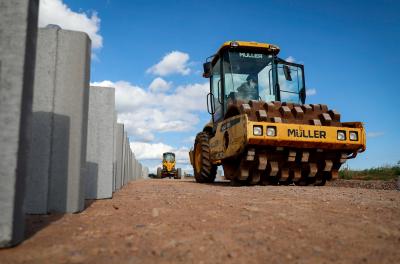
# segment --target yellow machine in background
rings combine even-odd
[[[167,153],[163,153],[162,168],[157,168],[157,177],[159,178],[163,178],[170,177],[168,178],[174,177],[174,179],[181,179],[182,175],[181,168],[175,168],[176,164],[175,158],[175,154],[170,152],[165,152]]]
[[[204,65],[204,72],[203,76],[210,79],[210,92],[207,97],[207,107],[212,119],[196,137],[194,147],[189,153],[195,176],[196,182],[214,182],[218,164],[223,166],[225,177],[235,185],[250,184],[269,184],[324,185],[326,181],[337,178],[340,167],[347,160],[355,157],[366,148],[365,131],[361,122],[341,122],[339,113],[322,104],[305,104],[306,91],[303,65],[285,61],[277,57],[280,50],[276,45],[253,42],[231,41],[225,43]]]

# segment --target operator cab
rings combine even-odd
[[[277,101],[297,103],[305,103],[305,92],[304,65],[285,61],[277,57],[280,49],[274,45],[252,42],[233,41],[224,43],[217,53],[213,56],[204,65],[204,77],[210,78],[210,92],[207,99],[209,113],[213,115],[214,122],[222,120],[230,103],[239,100],[246,102],[250,100],[258,100],[266,102]]]
[[[163,153],[163,160],[167,161],[168,162],[174,162],[175,160],[175,154],[170,152],[166,152],[168,153]]]

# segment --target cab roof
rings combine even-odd
[[[277,55],[281,49],[277,46],[272,44],[255,42],[249,41],[228,41],[223,43],[221,47],[218,49],[217,53],[211,56],[206,59],[206,62],[203,67],[209,62],[213,65],[215,64],[219,57],[220,53],[224,50],[229,48],[233,49],[238,48],[246,49],[247,51],[254,52],[261,51],[266,51],[272,54]],[[210,72],[209,72],[204,68],[204,70],[203,77],[207,78],[210,76]]]
[[[217,52],[218,53],[224,49],[226,48],[233,47],[243,47],[256,50],[258,49],[263,50],[267,50],[275,54],[278,54],[280,50],[281,49],[277,46],[272,44],[255,42],[250,41],[226,41],[228,42],[224,42]]]
[[[278,46],[272,44],[255,42],[247,41],[227,41],[222,44],[222,45],[218,50],[216,54],[210,57],[213,65],[216,62],[219,56],[220,52],[228,48],[244,48],[251,51],[266,51],[276,55],[279,53],[280,49]]]

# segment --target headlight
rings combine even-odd
[[[358,139],[358,133],[355,131],[350,131],[349,135],[349,139],[352,141],[357,141]]]
[[[267,129],[267,136],[271,137],[275,137],[276,135],[276,127],[272,126],[268,126]]]
[[[253,135],[258,136],[262,136],[263,132],[263,130],[262,126],[253,126]]]
[[[347,140],[346,139],[346,135],[345,131],[339,130],[337,133],[337,139],[341,141]]]

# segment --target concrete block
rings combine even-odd
[[[137,165],[136,174],[138,179],[140,179],[141,175],[141,164],[138,160]]]
[[[136,168],[135,166],[135,170],[136,178],[139,179],[140,179],[141,174],[140,176],[140,170],[139,172],[140,168],[140,163],[137,159],[135,162]]]
[[[130,153],[128,145],[126,145],[126,154],[127,152],[126,160],[126,164],[125,179],[125,183],[126,185],[129,181],[129,172],[130,166],[129,161],[130,157]]]
[[[28,213],[67,212],[78,212],[84,209],[85,187],[86,155],[89,89],[91,44],[89,38],[85,33],[51,28],[38,29],[37,57],[35,77],[35,93],[33,107],[33,118],[35,122],[33,129],[33,147],[31,151],[30,173],[28,177],[26,207]]]
[[[34,90],[34,96],[32,109],[33,113],[32,128],[32,146],[28,161],[29,169],[27,183],[27,191],[25,203],[26,212],[34,214],[46,214],[48,211],[48,203],[52,144],[53,120],[57,119],[56,124],[62,124],[65,129],[69,129],[69,118],[62,115],[55,115],[53,107],[54,101],[54,88],[55,90],[54,80],[56,73],[57,30],[44,31],[46,30],[39,30],[38,35],[38,46],[36,56],[36,60]]]
[[[127,146],[126,144],[127,152],[127,161],[126,159],[127,164],[126,177],[126,183],[130,182],[129,181],[129,177],[130,163],[130,157],[131,155],[129,145],[129,138],[127,138]]]
[[[123,152],[122,175],[122,185],[123,187],[126,183],[127,169],[127,158],[128,154],[127,147],[127,140],[128,140],[127,136],[127,132],[124,131],[123,140]]]
[[[117,173],[117,134],[116,136],[117,130],[117,113],[114,108],[114,115],[113,134],[113,192],[115,192],[117,188],[116,189]]]
[[[116,158],[117,156],[116,165],[116,189],[118,190],[122,187],[123,181],[123,157],[124,131],[124,125],[119,123],[117,123],[116,130],[116,142],[117,140],[116,149]]]
[[[127,139],[126,132],[124,132],[124,168],[123,181],[123,185],[126,185],[127,179],[127,165],[128,167],[127,160],[128,153],[127,146]]]
[[[127,159],[127,171],[126,178],[126,182],[127,184],[130,180],[130,159],[131,155],[129,147],[127,145],[127,154],[128,152]]]
[[[150,178],[149,177],[148,174],[149,176],[149,171],[148,167],[144,167],[143,172],[143,177],[141,178],[146,179]]]
[[[132,161],[133,167],[133,174],[134,180],[138,180],[138,178],[136,174],[135,173],[137,165],[136,157],[135,154]]]
[[[135,168],[135,175],[136,179],[140,179],[140,175],[139,172],[140,168],[140,164],[137,160]]]
[[[138,170],[139,168],[138,165],[139,167],[138,162],[139,164],[138,160],[135,159],[134,162],[134,171],[135,179],[139,179]]]
[[[55,119],[53,134],[52,157],[50,195],[50,200],[49,207],[50,211],[63,212],[77,212],[84,209],[85,187],[86,154],[87,136],[88,109],[90,69],[91,42],[87,34],[80,32],[64,30],[59,30],[58,35],[56,90],[54,101],[54,114],[67,116],[70,120],[69,130],[65,131],[63,124],[57,124]],[[69,134],[68,151],[67,159],[68,161],[67,167],[62,164],[66,157],[63,150],[65,147],[61,139],[66,138],[65,134]]]
[[[129,173],[130,173],[129,177],[130,181],[133,181],[134,180],[133,173],[133,167],[134,169],[133,165],[133,161],[132,163],[134,155],[132,151],[130,151],[131,155],[130,156],[129,162],[130,164],[130,168]]]
[[[134,180],[133,173],[133,165],[132,161],[133,157],[133,153],[131,152],[130,160],[129,161],[130,165],[129,176],[129,180],[132,181]]]
[[[132,181],[131,180],[131,172],[132,166],[131,161],[132,157],[132,153],[129,147],[128,151],[129,155],[128,156],[128,182]]]
[[[130,171],[130,175],[131,181],[135,180],[134,175],[134,166],[133,162],[134,158],[134,154],[135,153],[131,152],[132,153],[130,161],[131,167]]]
[[[24,236],[24,216],[23,203],[25,195],[25,183],[27,175],[27,161],[30,147],[33,87],[37,30],[38,1],[20,0],[11,1],[5,0],[0,0],[0,144],[1,148],[0,155],[0,247],[6,247],[15,245],[21,242]]]
[[[139,171],[138,169],[139,173],[138,174],[140,179],[144,178],[143,177],[143,166],[140,162],[139,164]]]
[[[138,180],[138,178],[136,174],[135,173],[137,164],[136,163],[136,157],[135,155],[132,161],[133,167],[133,176],[134,180]]]
[[[136,181],[138,179],[136,173],[135,174],[136,168],[136,160],[135,153],[133,153],[132,160],[132,180]]]
[[[113,172],[114,154],[113,150],[114,146],[114,122],[115,117],[114,113],[115,107],[115,89],[113,88],[91,86],[89,90],[89,112],[87,140],[87,158],[86,193],[86,199],[98,199],[111,198],[113,190]]]

